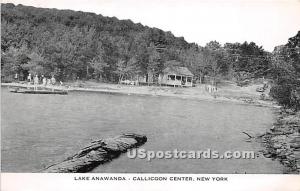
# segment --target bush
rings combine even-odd
[[[290,104],[291,102],[291,107],[296,111],[300,110],[300,90],[299,92],[300,88],[297,92],[297,89],[293,89],[295,90],[292,90],[291,95],[290,102],[291,100]]]
[[[273,99],[277,100],[277,102],[281,105],[286,106],[284,107],[289,107],[291,106],[291,102],[290,102],[292,87],[289,85],[275,85],[270,89],[270,93],[269,94]]]
[[[300,93],[299,89],[297,92],[297,87],[290,84],[285,84],[287,85],[276,85],[271,88],[269,93],[271,97],[278,101],[279,104],[285,106],[283,107],[288,107],[293,109],[296,111],[300,110]]]

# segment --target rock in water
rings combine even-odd
[[[113,138],[104,139],[104,140],[93,141],[91,145],[82,149],[76,154],[59,163],[52,165],[41,171],[41,172],[52,173],[79,173],[91,171],[91,170],[99,165],[112,160],[114,158],[118,157],[122,153],[126,152],[129,149],[138,147],[142,145],[147,141],[147,137],[143,135],[133,134],[124,134],[117,137]]]

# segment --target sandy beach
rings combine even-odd
[[[222,102],[232,102],[244,104],[248,104],[261,106],[274,107],[278,107],[277,104],[268,99],[262,100],[260,99],[261,94],[255,90],[263,84],[253,84],[245,87],[241,87],[232,82],[224,82],[216,88],[218,88],[216,92],[210,93],[206,90],[206,84],[199,84],[195,87],[179,87],[157,86],[140,86],[117,84],[100,83],[91,81],[78,81],[76,82],[68,82],[61,86],[45,86],[40,85],[38,89],[53,89],[57,90],[78,91],[97,92],[101,93],[114,94],[139,95],[144,96],[161,96],[174,97],[183,99],[202,100]],[[14,87],[33,88],[33,85],[29,85],[25,83],[1,83],[2,86],[10,87]],[[266,95],[267,95],[269,90],[266,90]]]

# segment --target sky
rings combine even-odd
[[[159,28],[165,31],[171,31],[175,36],[179,37],[183,36],[187,42],[194,42],[202,46],[212,40],[216,40],[223,44],[227,42],[237,42],[252,41],[261,46],[266,50],[271,51],[278,45],[286,44],[289,38],[296,35],[300,28],[300,0],[0,0],[4,3],[11,2],[9,3],[28,5],[38,7],[77,10],[96,13],[105,16],[116,17],[119,19],[129,19],[136,23],[140,23],[147,26]]]

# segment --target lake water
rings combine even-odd
[[[270,108],[241,105],[237,104],[187,100],[164,97],[113,95],[94,93],[72,92],[68,95],[31,95],[10,93],[6,88],[2,88],[1,96],[2,172],[35,172],[51,164],[61,161],[75,153],[95,139],[113,137],[122,133],[131,132],[144,134],[148,137],[148,141],[142,148],[155,151],[177,150],[215,150],[222,152],[229,150],[234,151],[252,150],[256,152],[263,149],[261,144],[256,142],[246,142],[247,136],[241,133],[245,131],[253,135],[264,132],[271,126],[274,117]],[[165,173],[282,173],[283,169],[279,162],[270,160],[261,156],[255,159],[155,159],[150,162],[144,159],[129,159],[125,153],[118,158],[109,163],[97,167],[93,172],[130,172]]]

